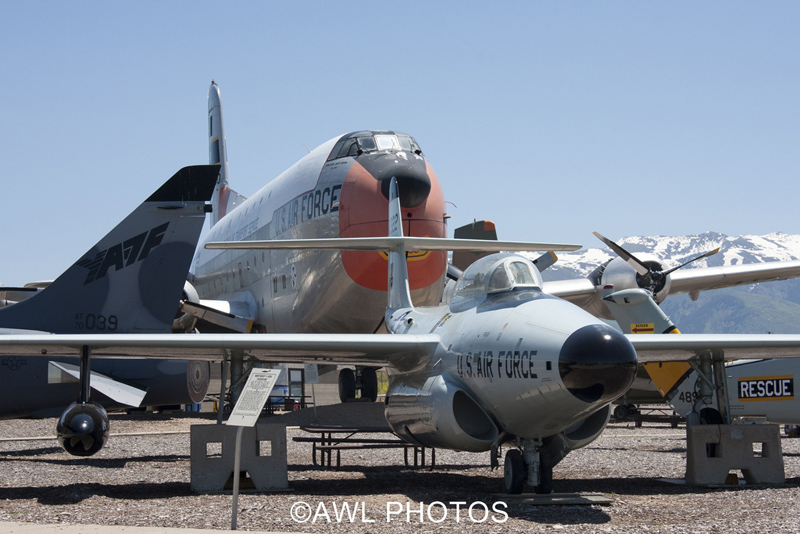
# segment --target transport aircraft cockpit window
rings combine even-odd
[[[399,149],[399,145],[397,139],[394,135],[377,135],[375,138],[377,145],[378,150],[394,150]]]
[[[328,160],[332,160],[345,157],[357,157],[363,153],[367,153],[386,150],[410,152],[419,155],[423,153],[416,141],[410,136],[403,134],[368,132],[364,132],[356,132],[343,137],[333,148]]]

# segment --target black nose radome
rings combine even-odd
[[[415,208],[424,203],[430,193],[432,185],[424,158],[415,154],[406,152],[401,153],[391,152],[378,154],[366,154],[359,156],[358,161],[374,178],[380,182],[381,191],[385,198],[389,199],[389,185],[392,177],[396,178],[397,182],[401,206],[405,208]]]
[[[406,208],[414,208],[419,206],[425,202],[431,190],[431,183],[427,173],[423,174],[419,173],[400,172],[394,176],[397,180],[401,207]],[[381,189],[384,196],[388,198],[390,178],[381,181]]]
[[[562,381],[569,391],[577,398],[585,402],[603,404],[612,401],[625,393],[632,383],[636,372],[637,363],[636,352],[624,335],[607,325],[597,324],[583,327],[571,334],[562,346],[559,357],[559,370]]]

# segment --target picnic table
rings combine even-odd
[[[297,442],[312,442],[312,461],[314,466],[331,467],[332,461],[332,453],[336,451],[336,468],[341,466],[341,450],[404,448],[404,464],[410,467],[409,448],[413,453],[413,467],[422,467],[426,466],[426,448],[406,442],[398,438],[387,427],[350,427],[328,426],[301,426],[300,430],[317,435],[312,437],[297,436],[292,439]],[[394,438],[353,437],[360,434],[391,434]],[[431,447],[430,462],[430,467],[435,467],[435,449]]]

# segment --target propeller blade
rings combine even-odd
[[[593,232],[593,234],[615,252],[619,256],[623,258],[626,262],[630,264],[639,275],[643,276],[648,274],[650,270],[644,263],[611,240],[605,237],[597,232]]]
[[[703,254],[684,263],[664,272],[664,276],[665,276],[691,263],[696,261],[716,254],[720,251],[720,247],[713,250]]]

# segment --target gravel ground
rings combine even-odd
[[[611,424],[602,437],[584,449],[571,453],[554,471],[556,492],[598,492],[614,499],[611,505],[536,506],[502,494],[502,470],[492,472],[488,466],[488,453],[476,454],[438,450],[435,470],[404,468],[401,450],[343,451],[341,471],[311,467],[311,445],[288,441],[290,492],[240,495],[239,529],[308,532],[364,533],[405,532],[523,532],[740,532],[755,533],[800,532],[800,439],[782,438],[787,484],[780,487],[733,486],[725,489],[692,488],[656,480],[683,477],[685,468],[685,429],[653,424],[638,429],[629,424]],[[207,415],[187,415],[111,416],[112,439],[100,453],[90,458],[74,458],[61,451],[54,440],[0,441],[0,521],[226,529],[230,527],[231,495],[197,495],[190,492],[189,426],[210,423]],[[0,420],[0,438],[53,435],[56,420]],[[291,517],[293,505],[298,512],[305,502],[318,514],[316,523],[299,523]],[[443,520],[444,509],[437,503],[420,522],[419,507],[435,502],[463,502],[456,521],[456,504],[450,505]],[[359,509],[354,520],[336,521],[335,512],[346,504]],[[387,507],[404,510],[387,523]],[[468,507],[473,505],[472,519],[482,520],[487,506],[490,515],[483,523],[471,520]],[[288,429],[289,437],[305,434],[298,429]],[[499,524],[504,515],[492,509],[505,511],[509,519]],[[153,432],[187,432],[159,435]],[[147,435],[115,435],[139,432]],[[331,516],[326,522],[323,509]]]

